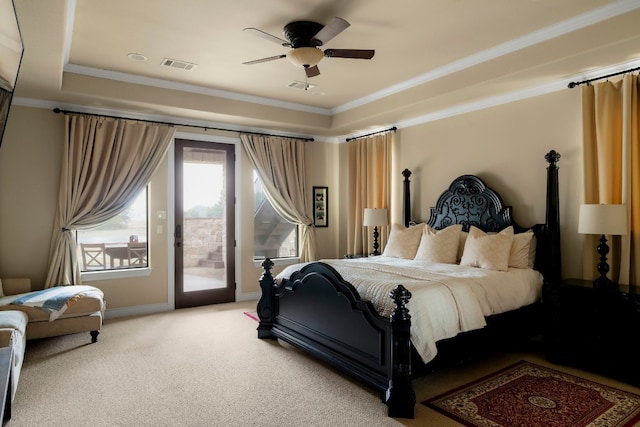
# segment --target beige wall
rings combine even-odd
[[[407,168],[411,170],[413,220],[426,220],[429,216],[429,208],[435,204],[439,195],[453,179],[464,174],[476,174],[502,195],[505,203],[513,206],[515,219],[522,227],[545,222],[546,172],[547,163],[543,156],[553,148],[563,156],[558,163],[563,266],[563,276],[578,277],[582,263],[580,257],[582,240],[577,233],[577,212],[582,199],[582,171],[580,91],[567,90],[399,130],[397,135],[398,151],[396,166],[398,178],[395,182],[397,193],[401,193],[402,169]],[[394,212],[401,219],[401,205],[397,203]]]
[[[577,276],[581,270],[581,238],[576,232],[578,206],[582,199],[582,182],[580,116],[580,96],[578,91],[563,91],[402,129],[397,132],[395,144],[393,219],[401,217],[402,168],[412,169],[412,212],[415,220],[424,220],[441,191],[456,177],[466,173],[477,174],[502,195],[506,203],[513,205],[516,221],[524,226],[545,221],[546,165],[544,155],[552,148],[563,154],[559,165],[564,277]],[[0,152],[0,277],[29,277],[38,285],[46,279],[48,250],[57,196],[64,119],[50,110],[13,106]],[[156,218],[155,211],[171,209],[168,198],[168,164],[166,159],[151,182],[150,258],[153,272],[148,277],[106,280],[91,283],[105,291],[109,309],[168,304],[169,299],[168,286],[170,224]],[[312,186],[329,186],[329,227],[317,229],[319,258],[342,257],[346,251],[346,220],[347,194],[340,190],[346,186],[346,145],[312,141],[305,171],[309,193]],[[251,297],[259,291],[258,280],[262,270],[252,262],[253,246],[252,172],[247,159],[238,143],[238,237],[238,285],[243,295]],[[181,132],[206,133],[185,127]],[[237,138],[236,134],[224,134],[228,138]],[[159,225],[164,227],[161,234],[156,233]]]
[[[15,107],[11,109],[0,151],[0,277],[29,277],[36,283],[44,283],[47,273],[47,258],[57,200],[61,158],[61,142],[64,129],[61,117],[48,110]]]

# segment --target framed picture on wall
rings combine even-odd
[[[313,191],[314,222],[315,227],[328,227],[328,187],[318,186],[313,186]]]

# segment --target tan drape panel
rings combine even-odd
[[[176,130],[168,126],[83,115],[65,115],[65,140],[63,152],[58,204],[51,243],[49,271],[45,286],[81,284],[74,230],[85,229],[98,225],[114,217],[126,209],[129,202],[146,186],[165,155]]]
[[[8,118],[8,114],[11,103],[12,95],[10,92],[0,89],[0,144],[2,141],[2,134]]]
[[[613,281],[623,284],[637,284],[640,277],[640,237],[637,233],[640,229],[640,159],[639,122],[640,109],[638,93],[639,89],[638,76],[626,75],[622,80],[615,82],[608,81],[582,88],[583,143],[584,163],[584,203],[622,203],[627,206],[629,220],[627,236],[608,236],[610,250],[608,261],[611,268],[609,275]],[[584,250],[583,278],[592,279],[597,276],[596,266],[599,260],[596,251],[599,236],[585,236]]]
[[[298,225],[301,232],[300,243],[300,262],[316,261],[316,236],[313,224],[313,211],[311,189],[307,188],[305,176],[305,160],[306,142],[300,139],[249,134],[241,134],[240,136],[244,149],[263,183],[265,188],[266,195],[274,208],[287,222]]]
[[[365,208],[390,208],[391,159],[391,152],[394,133],[387,132],[368,137],[356,139],[348,142],[349,168],[349,208],[347,242],[348,253],[359,254],[373,252],[373,230],[368,227],[363,227],[363,216]],[[382,252],[388,233],[388,227],[379,227],[380,233],[380,252]]]

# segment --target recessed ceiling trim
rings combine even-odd
[[[564,79],[541,85],[529,87],[492,97],[485,98],[439,110],[407,120],[397,122],[393,125],[400,129],[414,126],[476,111],[526,99],[563,90],[568,90],[568,84],[572,81],[590,79],[640,66],[640,61],[636,60],[571,76]],[[224,123],[176,118],[171,116],[142,114],[109,109],[101,109],[84,106],[68,104],[62,104],[52,101],[46,101],[20,97],[14,97],[12,104],[29,107],[53,109],[53,108],[72,109],[85,112],[145,120],[152,120],[206,127],[224,127],[231,131],[267,133],[272,132],[272,128],[258,128],[232,125]],[[343,143],[347,138],[361,135],[372,132],[370,127],[369,129],[334,137],[278,132],[286,136],[307,138],[332,143]],[[375,128],[383,129],[388,128],[391,124]]]
[[[54,101],[20,97],[14,97],[11,104],[27,107],[47,109],[52,110],[56,108],[63,110],[70,110],[90,114],[102,115],[106,116],[145,121],[153,121],[173,124],[177,126],[182,125],[186,127],[191,126],[203,128],[217,129],[232,132],[241,132],[269,134],[273,133],[277,129],[273,128],[265,128],[250,126],[236,125],[224,122],[218,122],[180,117],[158,114],[149,114],[123,110],[108,108],[102,108]],[[277,130],[277,131],[279,135],[295,138],[310,138],[317,139],[316,136],[307,134]],[[322,139],[327,137],[318,137]]]
[[[606,6],[587,12],[493,47],[437,68],[416,77],[373,93],[369,95],[341,105],[332,109],[332,114],[338,114],[367,104],[383,98],[409,89],[414,87],[463,70],[491,60],[546,41],[580,29],[628,12],[640,8],[640,2],[636,0],[620,0]]]
[[[118,81],[187,92],[258,104],[324,115],[331,116],[331,110],[323,108],[255,96],[216,89],[207,88],[199,86],[176,82],[113,71],[84,66],[75,64],[67,64],[64,68],[65,72]]]
[[[366,96],[330,109],[283,101],[192,85],[93,68],[69,63],[69,56],[75,12],[76,0],[67,0],[67,24],[65,34],[64,71],[73,73],[150,86],[201,94],[252,103],[330,116],[350,110],[428,82],[513,52],[611,18],[639,8],[640,4],[639,0],[618,0],[613,3],[582,14],[488,49],[438,68],[406,81],[386,88]]]
[[[399,128],[409,127],[480,110],[514,102],[563,90],[568,90],[568,84],[572,81],[590,79],[600,76],[612,73],[620,72],[626,69],[634,68],[640,66],[640,60],[633,61],[591,71],[553,82],[529,87],[495,96],[481,99],[467,103],[440,110],[400,122],[396,126]]]

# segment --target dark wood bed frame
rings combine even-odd
[[[424,365],[410,343],[411,317],[406,305],[412,295],[400,284],[389,294],[396,307],[389,318],[380,317],[370,302],[361,300],[355,288],[327,264],[320,262],[310,263],[277,285],[271,271],[274,263],[267,258],[262,264],[264,270],[259,282],[263,293],[256,308],[259,317],[258,338],[282,340],[301,349],[381,393],[382,401],[387,404],[389,417],[414,418],[415,395],[411,380],[417,372],[424,373],[434,361]],[[513,220],[511,207],[503,205],[501,197],[474,175],[462,175],[440,197],[427,223],[438,230],[452,224],[462,224],[465,231],[472,225],[487,231],[498,231],[512,224],[516,232],[525,231]],[[557,162],[561,155],[551,150],[545,157],[549,164],[547,172],[546,223],[532,226],[537,239],[535,268],[544,275],[545,281],[554,282],[561,277]],[[525,330],[524,324],[538,324],[541,328],[542,322],[536,315],[540,302],[517,310],[487,318],[488,325],[481,332],[509,330],[512,334],[515,325]],[[410,171],[404,170],[404,224],[410,224]],[[456,343],[463,341],[470,332],[445,341]],[[438,345],[439,359],[441,350],[439,341]]]

